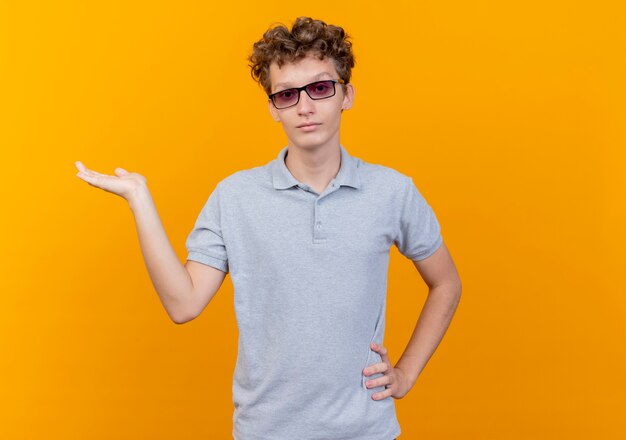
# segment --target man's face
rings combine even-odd
[[[312,100],[305,91],[301,91],[298,103],[294,106],[282,109],[276,109],[270,100],[268,101],[269,109],[274,120],[281,123],[289,141],[289,146],[294,145],[298,147],[310,149],[335,143],[339,144],[339,132],[342,110],[351,108],[354,97],[354,89],[352,85],[347,83],[345,93],[343,85],[336,83],[335,88],[336,92],[334,96],[324,99]],[[300,87],[319,80],[329,79],[338,80],[339,76],[331,59],[327,58],[320,60],[314,56],[310,55],[293,63],[285,63],[280,69],[275,62],[270,65],[271,94],[293,87]],[[312,123],[317,125],[306,127],[301,125]]]

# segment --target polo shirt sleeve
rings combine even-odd
[[[396,238],[394,242],[401,254],[414,261],[418,261],[426,258],[432,254],[439,248],[443,241],[440,230],[440,226],[435,214],[430,206],[421,194],[410,176],[405,183],[398,229]]]
[[[186,241],[186,246],[188,253],[187,260],[196,261],[210,266],[227,273],[229,272],[227,254],[226,249],[222,235],[220,205],[220,192],[218,184],[207,200],[198,217],[193,228]]]

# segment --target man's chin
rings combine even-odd
[[[321,136],[298,136],[289,140],[289,144],[295,146],[296,148],[309,149],[314,149],[322,147],[328,144],[332,140]]]

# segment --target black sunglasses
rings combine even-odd
[[[326,99],[334,96],[336,92],[335,87],[335,83],[345,84],[345,80],[340,79],[336,80],[324,80],[311,83],[301,87],[290,88],[268,95],[269,98],[277,109],[284,109],[296,105],[299,101],[301,91],[305,91],[310,98],[314,100]]]

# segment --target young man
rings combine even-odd
[[[461,284],[454,264],[442,238],[437,218],[410,178],[392,169],[353,158],[339,141],[342,111],[352,108],[355,90],[349,79],[354,60],[347,34],[339,27],[301,16],[290,30],[283,26],[270,28],[256,44],[250,58],[252,73],[267,92],[269,110],[274,120],[281,123],[289,141],[275,159],[262,166],[237,172],[219,182],[203,208],[187,240],[188,260],[182,267],[168,240],[142,176],[117,168],[113,177],[88,170],[78,161],[79,176],[91,184],[127,198],[135,216],[140,242],[150,277],[170,317],[179,324],[196,318],[216,294],[227,272],[231,274],[239,336],[238,355],[233,384],[233,437],[238,440],[336,439],[391,440],[401,434],[393,400],[406,396],[444,335],[460,298]],[[429,288],[428,298],[406,350],[393,367],[383,344],[389,251],[392,245],[413,262]]]

